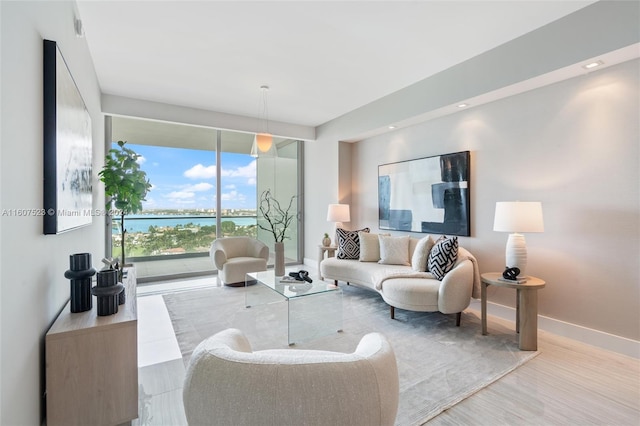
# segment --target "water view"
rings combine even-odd
[[[186,214],[179,214],[168,212],[160,214],[148,214],[129,215],[125,217],[125,224],[127,231],[125,242],[125,248],[128,258],[139,257],[173,255],[193,253],[207,253],[212,242],[216,237],[216,218],[212,212],[208,215],[193,211]],[[221,217],[221,226],[220,233],[224,236],[247,236],[256,237],[256,219],[255,212],[239,212],[242,216],[232,216],[227,214]],[[113,217],[112,233],[113,256],[120,256],[121,250],[120,218]]]

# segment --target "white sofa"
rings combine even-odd
[[[398,373],[395,355],[386,338],[378,333],[371,333],[364,336],[353,353],[349,354],[325,351],[288,349],[252,351],[250,344],[241,331],[236,329],[227,329],[201,342],[193,352],[186,372],[183,391],[185,414],[190,425],[247,425],[274,426],[297,425],[393,425],[397,414],[399,395]]]
[[[464,248],[458,246],[458,254],[454,266],[440,282],[431,272],[417,272],[412,265],[397,265],[381,264],[376,261],[362,261],[358,259],[341,259],[334,257],[325,259],[320,263],[321,275],[326,279],[333,279],[337,285],[339,281],[362,286],[377,292],[390,307],[391,318],[395,318],[395,308],[425,312],[440,312],[446,314],[456,314],[456,325],[460,326],[461,312],[469,306],[471,298],[480,298],[480,275],[475,257]],[[410,237],[408,247],[408,259],[413,259],[414,252],[420,239]]]
[[[219,238],[213,241],[210,250],[210,257],[218,271],[218,276],[220,280],[224,285],[237,287],[245,285],[245,274],[251,272],[266,271],[269,254],[268,246],[262,242],[254,238],[242,236],[240,237],[231,237]]]

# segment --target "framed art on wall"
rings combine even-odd
[[[92,194],[92,144],[91,119],[83,100],[56,42],[43,39],[43,92],[44,186],[43,200],[44,204],[44,234],[56,234],[91,224]]]
[[[469,189],[470,151],[455,153],[381,165],[378,168],[378,189],[379,229],[464,236],[470,236],[470,198]]]

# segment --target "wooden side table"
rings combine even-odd
[[[324,255],[326,251],[328,257],[334,257],[337,247],[335,246],[327,246],[319,245],[319,253],[317,271],[318,269],[318,275],[320,280],[324,280],[324,278],[321,273],[321,269],[320,265],[325,256]]]
[[[503,274],[496,272],[487,273],[481,274],[481,302],[482,334],[487,335],[487,288],[489,285],[517,289],[516,319],[516,332],[519,333],[519,348],[522,350],[533,351],[537,350],[537,290],[545,287],[545,281],[535,277],[529,276],[527,282],[521,284],[511,283],[500,280]]]

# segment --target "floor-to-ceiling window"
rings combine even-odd
[[[163,278],[215,273],[215,267],[209,258],[209,247],[215,238],[242,235],[257,237],[273,247],[273,240],[257,226],[260,215],[256,205],[261,194],[268,189],[280,200],[294,199],[292,212],[296,215],[285,240],[285,255],[288,263],[299,262],[301,257],[300,213],[300,160],[302,145],[299,141],[274,138],[273,148],[267,156],[258,150],[256,157],[252,134],[219,130],[210,128],[119,117],[106,119],[110,141],[127,140],[127,146],[141,155],[140,162],[152,185],[141,213],[125,217],[126,234],[125,247],[127,259],[136,263],[139,282]],[[108,237],[108,249],[113,249],[112,256],[119,256],[121,234],[118,220],[114,218]]]

